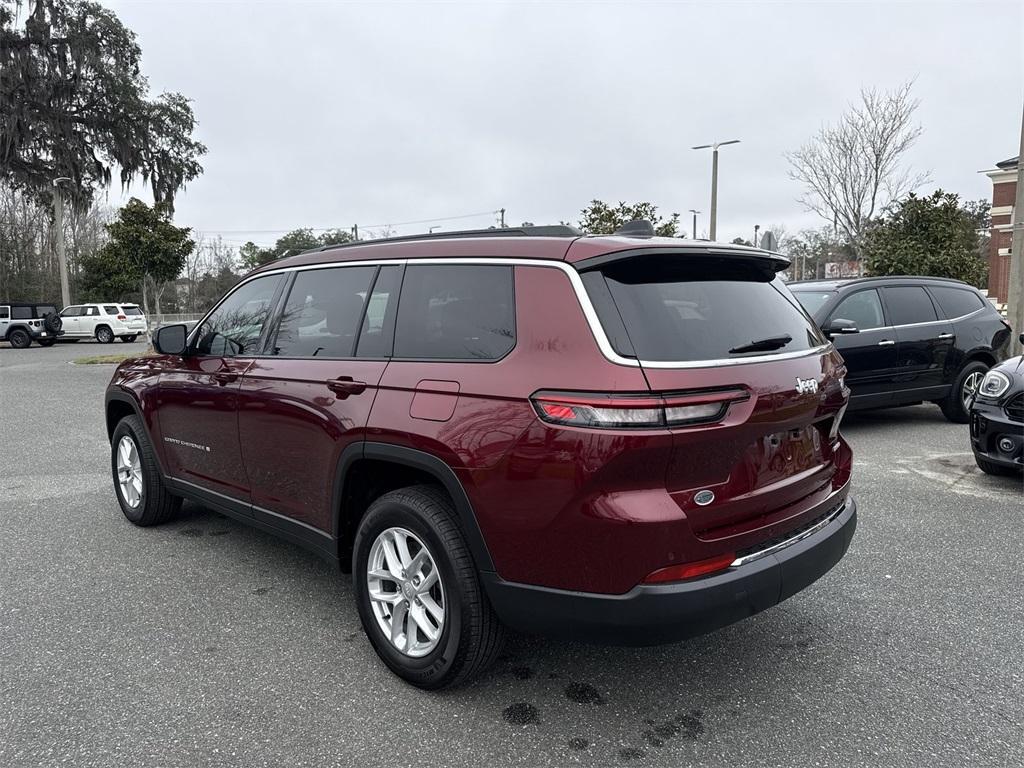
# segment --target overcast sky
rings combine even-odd
[[[971,199],[991,196],[989,179],[977,172],[1018,153],[1024,86],[1024,2],[599,3],[595,2],[445,3],[140,2],[107,2],[138,36],[153,92],[179,91],[194,101],[199,137],[209,148],[204,174],[177,199],[177,222],[232,242],[271,243],[287,229],[376,225],[479,214],[504,207],[512,224],[575,220],[590,199],[654,202],[664,212],[703,210],[698,230],[707,229],[711,153],[691,151],[691,145],[737,138],[743,143],[721,149],[719,238],[750,237],[754,225],[783,224],[791,231],[821,223],[796,202],[801,187],[787,178],[784,154],[812,136],[822,123],[834,120],[864,85],[891,88],[913,77],[923,133],[909,160],[916,169],[931,171],[933,184]],[[450,229],[490,225],[495,217],[487,214],[437,223]],[[425,231],[426,224],[395,226],[399,233]],[[147,197],[139,184],[130,193]]]

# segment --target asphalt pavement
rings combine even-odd
[[[848,556],[818,583],[774,609],[704,637],[669,646],[641,649],[608,648],[516,636],[492,671],[466,688],[440,694],[423,693],[397,680],[379,662],[361,631],[348,578],[299,548],[191,504],[175,522],[152,529],[136,529],[123,518],[113,495],[101,397],[114,366],[70,364],[76,356],[142,350],[142,345],[79,344],[16,351],[0,344],[0,766],[283,766],[687,766],[1024,766],[1024,569],[1021,564],[1024,494],[1020,480],[983,476],[973,465],[965,426],[947,424],[937,408],[925,405],[848,417],[843,430],[855,450],[854,492],[859,503],[859,527]]]

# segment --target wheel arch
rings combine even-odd
[[[343,571],[350,570],[355,529],[370,503],[385,492],[421,483],[435,484],[443,488],[451,499],[461,528],[479,571],[495,571],[494,566],[470,501],[462,484],[451,467],[436,456],[408,447],[384,443],[366,442],[350,445],[339,458],[332,493],[333,527],[332,534],[337,542],[339,563]]]
[[[997,364],[996,356],[989,350],[985,349],[975,349],[968,352],[965,356],[963,362],[963,366],[975,361],[984,363],[988,366],[991,367]]]
[[[27,333],[31,336],[31,331],[30,327],[22,323],[13,324],[8,327],[5,333],[5,339],[9,338],[9,337],[14,331],[19,330],[25,331]]]

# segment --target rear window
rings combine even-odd
[[[969,290],[949,287],[930,287],[929,289],[947,318],[952,319],[961,317],[972,313],[984,307],[986,302],[977,294]]]
[[[801,291],[794,290],[793,294],[803,307],[810,315],[815,316],[818,312],[836,293],[832,291]]]
[[[122,306],[123,313],[127,316],[141,316],[143,313],[139,307],[135,306]]]
[[[819,331],[800,308],[780,279],[757,263],[729,259],[680,256],[631,259],[602,269],[613,303],[595,301],[595,307],[605,328],[616,328],[616,318],[608,316],[612,306],[617,309],[628,340],[639,360],[666,362],[682,362],[729,359],[804,351],[826,343]],[[613,345],[622,346],[621,336],[609,332]],[[629,350],[619,349],[620,354],[629,354]]]

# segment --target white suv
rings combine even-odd
[[[104,303],[68,306],[60,313],[63,324],[64,334],[61,340],[76,340],[84,338],[95,338],[102,343],[110,343],[119,338],[126,342],[134,342],[139,335],[144,335],[147,330],[146,318],[141,309],[135,304],[113,304]]]

